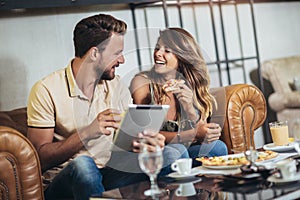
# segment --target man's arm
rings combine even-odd
[[[28,128],[27,136],[32,143],[36,148],[40,158],[42,170],[45,171],[55,166],[57,166],[71,158],[75,154],[79,152],[79,150],[83,149],[85,143],[92,139],[95,139],[103,135],[110,135],[111,131],[106,128],[111,128],[115,129],[119,128],[120,120],[121,122],[120,111],[113,109],[107,109],[102,112],[98,114],[95,120],[90,124],[78,132],[74,133],[64,140],[63,141],[53,142],[54,132],[54,128]]]
[[[53,142],[54,128],[40,129],[42,128],[30,128],[29,126],[27,136],[32,143],[35,147],[39,155],[40,160],[42,169],[43,172],[55,166],[57,166],[66,161],[79,151],[79,150],[83,148],[83,144],[80,139],[79,134],[75,133],[73,134],[65,140],[61,141]]]

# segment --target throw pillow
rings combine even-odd
[[[292,91],[300,91],[300,78],[296,77],[293,79],[293,82],[289,82],[289,85]]]

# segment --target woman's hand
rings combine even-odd
[[[197,121],[199,118],[199,117],[193,105],[193,93],[191,89],[184,83],[178,83],[177,88],[176,90],[172,91],[175,95],[178,100],[186,113],[189,120]]]
[[[222,132],[220,125],[215,123],[199,123],[197,127],[197,133],[196,137],[198,141],[199,140],[202,141],[206,143],[210,143],[214,141],[219,139],[221,135],[221,130]]]
[[[165,144],[165,137],[161,134],[159,133],[149,132],[138,133],[138,139],[133,141],[133,152],[139,153],[141,151],[142,145],[139,141],[139,140],[143,139],[145,141],[142,143],[146,144],[145,143],[147,144],[147,149],[148,147],[150,151],[155,151],[156,149],[156,145],[160,146],[162,150],[164,148]]]

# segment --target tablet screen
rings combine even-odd
[[[132,151],[132,140],[135,139],[140,132],[147,131],[159,132],[160,129],[165,119],[167,112],[169,108],[169,105],[140,105],[130,104],[121,123],[120,128],[116,132],[114,136],[114,144],[112,150],[121,151]]]

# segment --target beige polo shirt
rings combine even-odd
[[[91,103],[78,87],[75,81],[70,64],[64,69],[62,69],[53,73],[39,81],[34,85],[30,93],[28,103],[28,126],[34,127],[45,128],[51,127],[55,128],[55,138],[59,140],[64,140],[72,134],[76,132],[80,133],[80,129],[90,124],[96,117],[98,113],[108,108],[116,108],[124,111],[132,101],[130,93],[125,84],[120,81],[120,77],[116,76],[112,81],[103,81],[96,86],[92,102]],[[111,155],[110,147],[112,143],[113,135],[112,133],[109,137],[104,135],[97,139],[89,142],[86,146],[87,151],[81,151],[76,156],[83,154],[89,154],[96,158],[96,163],[100,168],[105,166]]]

